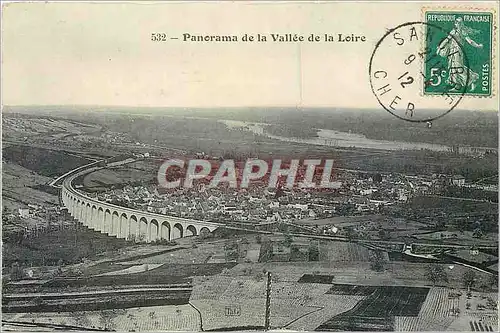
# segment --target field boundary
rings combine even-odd
[[[190,299],[188,303],[198,314],[200,319],[200,331],[204,331],[203,326],[203,317],[199,309],[193,304],[192,303]]]

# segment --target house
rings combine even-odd
[[[328,233],[332,234],[336,234],[338,232],[338,228],[334,226],[330,226],[332,227],[325,227],[323,231],[323,234],[328,234]]]
[[[357,208],[358,212],[365,212],[370,211],[370,206],[367,204],[361,204],[357,205]]]
[[[472,255],[476,256],[479,255],[479,250],[477,248],[473,247],[472,247],[469,252],[471,256]]]
[[[292,208],[299,209],[303,211],[306,211],[307,210],[309,205],[307,204],[288,204],[287,207]]]
[[[452,184],[456,186],[464,186],[465,184],[465,177],[460,175],[456,175],[452,177]]]
[[[408,196],[406,192],[402,189],[399,189],[398,194],[398,200],[400,201],[407,202],[408,200]]]
[[[371,188],[367,189],[364,189],[360,190],[360,195],[370,195],[377,191],[377,189]]]
[[[32,217],[32,213],[30,209],[28,208],[20,208],[18,209],[19,217],[23,218],[27,218]]]

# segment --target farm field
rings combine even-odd
[[[156,175],[153,169],[149,170],[137,169],[127,165],[123,167],[110,169],[104,169],[93,172],[85,176],[83,180],[83,184],[85,188],[91,191],[109,187],[116,185],[120,186],[129,183],[133,180],[133,182],[147,181],[152,181]]]
[[[218,299],[227,288],[233,279],[234,278],[230,276],[218,275],[207,277],[198,276],[193,278],[193,288],[190,300],[214,300]]]
[[[36,173],[36,174],[48,177],[55,177],[63,174],[80,166],[90,163],[91,160],[65,151],[41,148],[31,146],[14,145],[3,148],[2,150],[4,161],[21,166]]]
[[[359,285],[339,283],[334,276],[322,275],[331,281],[316,281],[313,274],[302,281],[298,281],[300,277],[292,268],[290,275],[272,273],[271,318],[270,324],[273,329],[286,328],[296,330],[322,330],[369,329],[373,330],[388,329],[399,331],[414,330],[445,330],[462,317],[454,317],[451,310],[459,302],[447,296],[453,289],[441,287],[429,287],[389,286],[370,284],[366,281]],[[264,302],[265,282],[259,268],[247,264],[241,264],[222,275],[207,277],[196,277],[190,303],[201,311],[205,330],[241,327],[254,327],[262,325],[263,315],[262,311]],[[483,301],[488,295],[478,295],[471,297]],[[460,307],[465,307],[465,300],[460,299]],[[227,311],[241,315],[226,315]],[[245,312],[248,319],[241,318]],[[253,271],[249,273],[249,266],[253,267]],[[241,276],[245,273],[255,276]],[[483,316],[489,314],[483,311]]]
[[[462,315],[458,317],[451,316],[445,317],[395,317],[395,331],[400,331],[404,332],[413,331],[432,331],[436,332],[451,331],[482,331],[489,331],[498,332],[498,315],[484,315],[477,317],[471,317],[466,315]]]
[[[494,244],[497,240],[498,234],[492,233],[487,233],[480,239],[473,237],[473,231],[465,231],[462,233],[458,232],[452,232],[445,231],[441,232],[418,234],[414,236],[419,240],[426,240],[439,241],[443,238],[451,237],[456,234],[456,238],[451,238],[453,242],[458,244],[462,243],[469,243],[474,242],[479,244],[490,245]]]
[[[464,316],[454,320],[448,327],[448,331],[455,331],[467,329],[469,331],[485,331],[498,332],[498,316],[483,316],[480,318]]]
[[[418,316],[422,304],[427,296],[429,288],[407,287],[377,286],[371,294],[359,302],[353,309],[333,317],[319,326],[316,330],[324,330],[328,331],[345,330],[363,331],[368,330],[394,330],[394,316],[405,316],[414,317]],[[342,286],[340,288],[342,293],[352,292],[355,296],[358,291],[353,288]],[[366,287],[365,292],[371,291]],[[335,284],[333,288],[337,289]]]
[[[97,276],[104,276],[119,275],[132,274],[134,273],[145,272],[159,267],[163,264],[144,264],[140,265],[136,265],[118,270],[109,272],[103,273]]]
[[[286,328],[299,331],[303,330],[312,331],[333,316],[347,311],[351,309],[365,297],[361,296],[336,295],[330,294],[324,294],[313,299],[307,306],[313,310],[308,314],[307,314],[302,317],[290,322],[286,326]]]
[[[279,328],[287,326],[291,322],[298,318],[318,309],[316,306],[311,307],[309,303],[322,295],[328,290],[329,286],[325,284],[309,283],[285,282],[277,282],[272,283],[271,302],[271,318],[270,323],[272,328]]]
[[[5,135],[15,137],[34,136],[46,133],[47,134],[63,132],[68,133],[84,133],[91,130],[96,130],[100,127],[68,120],[49,118],[42,117],[36,118],[23,118],[22,122],[11,116],[3,117],[3,128]]]
[[[251,266],[260,271],[265,270],[273,273],[273,279],[280,281],[299,281],[305,274],[333,276],[333,280],[329,279],[325,283],[345,283],[374,284],[378,281],[382,283],[392,283],[394,280],[389,271],[378,273],[370,269],[370,263],[360,262],[355,264],[348,262],[312,262],[294,263],[275,262],[256,265],[240,264],[234,267],[230,273],[236,275],[242,275],[244,269]],[[313,280],[308,280],[304,282],[320,282]]]
[[[452,315],[452,309],[455,305],[456,301],[457,300],[448,298],[448,294],[453,291],[447,288],[439,287],[435,287],[430,289],[426,299],[422,305],[419,317],[424,318],[443,318],[448,317]]]
[[[371,270],[369,262],[314,262],[292,263],[276,262],[257,265],[250,265],[257,270],[262,270],[264,269],[273,273],[273,278],[288,281],[298,281],[304,274],[325,275],[334,275],[333,283],[340,283],[368,285],[390,285],[403,286],[407,285],[422,286],[432,286],[432,282],[425,276],[425,266],[419,263],[405,262],[391,262],[384,264],[384,271],[378,272]],[[471,269],[460,265],[454,265],[453,271],[449,269],[448,265],[442,264],[435,264],[442,266],[448,273],[449,282],[445,286],[452,287],[462,287],[462,277],[465,272]],[[243,275],[242,270],[249,266],[246,264],[238,264],[229,273],[236,275]],[[476,271],[476,275],[480,284],[488,279],[488,274]]]
[[[334,284],[327,292],[327,294],[341,295],[362,296],[368,296],[372,294],[376,291],[378,287],[376,286],[353,285],[343,284]]]
[[[434,331],[439,332],[446,331],[453,321],[454,319],[450,317],[402,317],[398,316],[394,318],[394,330],[397,331],[407,332],[410,331]],[[462,328],[458,330],[464,330],[464,327],[460,327]]]
[[[318,310],[318,308],[305,306],[301,305],[294,305],[287,302],[287,300],[278,299],[271,301],[270,314],[270,327],[274,329],[279,329],[285,327],[289,324],[295,320],[313,312]]]
[[[297,221],[295,223],[303,225],[319,225],[317,226],[326,225],[334,225],[337,227],[342,227],[353,226],[361,224],[365,224],[369,222],[382,220],[384,217],[380,215],[364,215],[362,216],[339,216],[322,219],[317,219],[309,218]]]
[[[47,294],[36,294],[32,297],[22,298],[14,296],[8,299],[2,299],[2,309],[3,313],[46,312],[83,311],[98,311],[110,309],[122,309],[138,307],[173,305],[187,304],[189,300],[191,291],[189,288],[179,288],[175,289],[163,290],[134,291],[126,290],[123,292],[117,293],[95,294],[98,292],[91,292],[87,294],[61,295],[57,293]],[[108,290],[100,290],[105,293]]]
[[[328,284],[332,284],[335,277],[334,275],[330,275],[312,274],[303,274],[298,281],[300,283],[313,283]]]
[[[75,270],[80,271],[83,276],[91,276],[119,270],[143,263],[138,261],[138,260],[162,254],[173,252],[183,248],[182,246],[173,246],[157,245],[153,246],[149,245],[143,245],[127,244],[128,246],[113,250],[109,250],[99,253],[97,257],[98,260],[86,261],[68,266],[65,275],[72,276],[71,272]],[[98,237],[102,236],[108,240],[110,239],[98,232],[92,231],[86,228],[89,232]],[[106,243],[101,240],[100,239],[99,244]],[[123,239],[121,243],[125,243]]]
[[[221,275],[216,275],[218,276],[204,277],[199,276],[194,279],[193,289],[190,300],[214,300],[218,299],[231,301],[236,299],[245,298],[261,298],[265,297],[265,281],[263,277],[242,276],[238,277],[234,277]]]
[[[124,239],[109,238],[103,234],[77,225],[70,225],[64,224],[65,228],[53,227],[43,230],[39,237],[27,238],[23,238],[21,242],[10,240],[4,242],[3,247],[4,259],[1,264],[5,267],[17,261],[26,267],[34,267],[34,271],[41,271],[35,267],[41,268],[43,264],[48,265],[56,266],[60,260],[67,265],[64,270],[78,269],[94,265],[95,261],[89,264],[82,263],[82,261],[97,260],[98,263],[103,257],[116,255],[119,251],[123,251],[128,245]],[[33,276],[39,278],[43,276],[37,275]]]
[[[164,264],[158,267],[150,269],[146,271],[141,271],[134,273],[118,275],[106,274],[105,275],[91,276],[79,278],[62,278],[49,281],[43,286],[53,288],[84,288],[92,286],[98,287],[109,286],[144,285],[177,284],[190,284],[193,276],[197,276],[216,275],[227,269],[229,269],[235,265],[235,263],[224,264]],[[115,265],[110,267],[116,267]]]
[[[203,319],[203,329],[207,330],[225,328],[250,327],[264,327],[265,299],[265,280],[262,278],[246,276],[235,277],[219,275],[218,276],[204,277],[199,276],[194,279],[195,283],[191,294],[190,303],[200,311]]]
[[[173,264],[164,264],[155,269],[151,270],[147,272],[142,272],[128,275],[131,276],[139,276],[145,278],[152,276],[156,276],[160,277],[165,276],[181,277],[190,278],[193,276],[206,276],[215,275],[221,273],[224,269],[228,269],[234,266],[236,263],[208,264],[184,264],[177,263]]]
[[[250,243],[248,248],[247,250],[246,259],[254,263],[258,262],[259,257],[261,248],[261,244],[254,243]]]
[[[441,196],[416,196],[409,201],[409,205],[414,209],[424,209],[428,210],[430,209],[441,210],[446,207],[446,211],[454,212],[461,211],[465,211],[474,212],[472,211],[497,212],[498,210],[498,205],[493,203],[472,201],[462,200],[458,200]]]
[[[3,206],[12,211],[17,211],[18,208],[24,207],[24,204],[30,203],[54,205],[58,204],[57,196],[33,188],[34,186],[44,184],[52,180],[52,178],[39,175],[28,169],[17,164],[7,162],[2,164]]]
[[[326,242],[320,242],[320,261],[343,262],[369,261],[369,256],[370,250],[358,244],[343,242],[328,241]]]
[[[196,331],[200,329],[201,320],[198,313],[191,305],[169,305],[165,306],[144,307],[115,310],[91,311],[65,312],[27,313],[19,314],[3,314],[3,320],[7,320],[34,323],[47,323],[76,326],[92,329],[109,329],[119,331]]]
[[[206,263],[211,256],[218,254],[224,254],[223,246],[221,244],[213,243],[201,243],[203,244],[198,244],[196,248],[186,246],[180,250],[162,254],[154,255],[144,258],[128,261],[127,264],[155,264],[160,263],[183,264],[187,263],[198,264]]]
[[[190,304],[200,312],[203,320],[203,330],[229,329],[236,330],[239,328],[252,328],[263,329],[265,321],[265,298],[264,297],[256,299],[212,300],[191,300]]]

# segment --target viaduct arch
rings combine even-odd
[[[68,176],[63,182],[61,188],[61,200],[63,205],[74,218],[89,228],[114,237],[131,240],[150,242],[161,239],[170,240],[185,237],[194,236],[213,231],[218,228],[221,224],[210,222],[187,219],[142,211],[132,209],[97,200],[78,191],[73,187],[72,183],[75,178],[84,174],[104,168],[102,167],[91,167],[82,171],[81,168],[75,169],[76,172]]]

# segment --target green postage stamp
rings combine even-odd
[[[494,66],[493,59],[494,17],[492,12],[478,11],[462,11],[430,10],[425,12],[426,32],[425,44],[426,54],[424,65],[425,81],[423,89],[424,95],[451,94],[458,94],[466,96],[491,96],[493,88]]]

